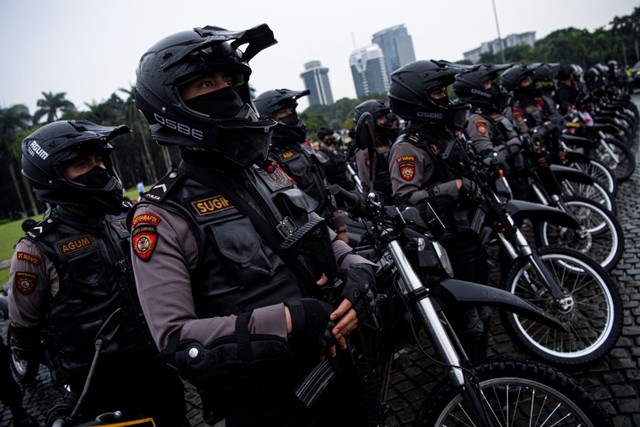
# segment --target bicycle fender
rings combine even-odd
[[[527,201],[514,199],[512,199],[506,202],[506,207],[513,218],[517,221],[522,218],[527,218],[546,221],[561,226],[563,226],[575,229],[579,229],[580,225],[576,219],[571,215],[562,211],[557,208]]]
[[[569,180],[584,184],[593,184],[594,182],[593,178],[584,172],[580,170],[570,167],[555,164],[551,164],[550,169],[555,176],[560,180]]]
[[[562,324],[557,318],[525,300],[505,290],[481,284],[454,279],[446,279],[441,282],[439,288],[443,291],[440,295],[444,300],[438,303],[445,302],[447,306],[458,305],[485,305],[500,308],[543,324],[549,327],[557,329],[564,332],[568,332]]]

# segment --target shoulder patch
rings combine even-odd
[[[482,119],[477,119],[473,120],[473,123],[478,124],[486,124],[487,122],[486,120]]]
[[[156,227],[148,224],[142,224],[133,229],[131,238],[132,248],[137,257],[144,261],[148,261],[150,258],[156,246],[158,235],[156,231]]]
[[[162,221],[157,215],[148,213],[144,213],[135,216],[132,220],[131,228],[135,228],[138,224],[143,223],[151,225],[156,226]]]
[[[416,157],[414,156],[400,156],[395,159],[395,162],[399,164],[405,162],[411,162],[415,163],[416,159]]]
[[[24,261],[36,266],[40,265],[42,261],[39,257],[33,255],[25,252],[17,252],[16,255],[16,259],[22,261]]]
[[[87,248],[95,245],[93,238],[89,234],[77,237],[58,243],[57,248],[60,253],[64,255],[75,252],[79,250]]]
[[[24,295],[28,295],[33,292],[37,285],[37,275],[32,273],[24,272],[15,272],[15,285],[16,289],[20,294]]]
[[[486,121],[482,123],[476,123],[476,129],[479,134],[484,135],[487,133]]]

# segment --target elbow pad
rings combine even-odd
[[[249,334],[247,327],[250,314],[243,314],[238,316],[236,323],[236,334],[218,338],[206,347],[196,340],[183,340],[178,343],[175,355],[175,365],[181,377],[198,387],[207,385],[206,387],[231,385],[244,378],[251,378],[266,370],[272,372],[290,369],[293,358],[293,352],[287,340],[276,335],[256,334]]]

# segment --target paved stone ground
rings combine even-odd
[[[619,287],[624,305],[624,321],[622,335],[612,350],[606,357],[585,369],[571,372],[572,376],[584,385],[600,402],[611,416],[616,427],[640,427],[640,241],[640,201],[637,196],[640,185],[640,169],[627,181],[620,183],[617,196],[618,216],[625,234],[625,252],[618,266],[611,273]],[[437,366],[421,353],[412,348],[402,359],[404,369],[400,369],[400,364],[394,368],[391,379],[392,383],[388,401],[391,414],[387,422],[388,427],[411,425],[417,410],[440,374]],[[24,401],[29,410],[44,426],[44,413],[54,395],[46,368],[41,368],[36,381],[24,386]],[[491,354],[511,354],[522,357],[498,323],[494,321],[490,340]],[[200,415],[198,395],[188,386],[186,392],[189,411],[189,418],[193,427],[206,427]],[[10,411],[0,403],[0,427],[12,426]],[[6,336],[6,322],[0,322],[0,333]],[[639,145],[637,139],[633,150],[638,158]],[[640,95],[634,95],[635,102],[640,104]],[[218,427],[225,425],[219,422]]]

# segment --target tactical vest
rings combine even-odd
[[[273,146],[271,151],[276,157],[276,161],[282,166],[285,171],[295,182],[298,187],[318,202],[318,206],[313,210],[326,219],[330,219],[334,209],[330,206],[330,197],[327,190],[326,184],[326,180],[323,168],[326,160],[323,156],[321,160],[317,155],[311,154],[298,144],[284,146]]]
[[[345,189],[350,190],[354,189],[354,184],[349,175],[345,155],[336,150],[329,150],[325,148],[319,149],[330,159],[324,166],[326,176],[329,183],[338,185]]]
[[[154,347],[146,328],[137,297],[130,259],[129,233],[125,225],[126,214],[115,216],[109,215],[98,225],[90,225],[74,222],[67,213],[53,211],[50,217],[45,219],[27,233],[26,238],[34,242],[46,257],[53,263],[59,277],[59,291],[48,303],[48,309],[46,314],[48,341],[54,356],[64,376],[73,375],[85,376],[94,355],[94,343],[97,333],[108,317],[119,307],[123,309],[121,325],[112,342],[102,350],[105,356],[111,353],[127,354]]]
[[[423,185],[423,189],[428,190],[431,186],[460,178],[464,175],[462,169],[466,163],[465,156],[459,150],[463,149],[458,141],[446,159],[445,154],[452,138],[458,138],[447,131],[436,131],[429,129],[410,126],[403,131],[395,144],[406,142],[418,147],[430,156],[434,167],[432,176]],[[437,211],[440,219],[445,225],[445,230],[433,230],[438,238],[448,238],[457,233],[470,228],[469,210],[449,201],[442,203],[436,200],[431,200],[432,207]]]
[[[235,314],[249,311],[257,307],[278,303],[291,298],[300,298],[302,292],[300,283],[278,254],[266,241],[254,225],[252,219],[235,206],[228,194],[240,197],[257,212],[272,231],[283,236],[294,231],[307,221],[308,213],[313,209],[308,196],[295,187],[284,173],[278,169],[270,174],[256,167],[236,172],[242,174],[242,179],[230,180],[226,177],[209,175],[205,184],[200,176],[196,181],[180,169],[174,169],[157,184],[166,186],[166,192],[158,198],[151,189],[140,204],[148,203],[157,205],[184,218],[190,225],[197,242],[199,258],[198,263],[190,273],[193,294],[197,315],[202,318]],[[212,185],[211,178],[217,181]]]

